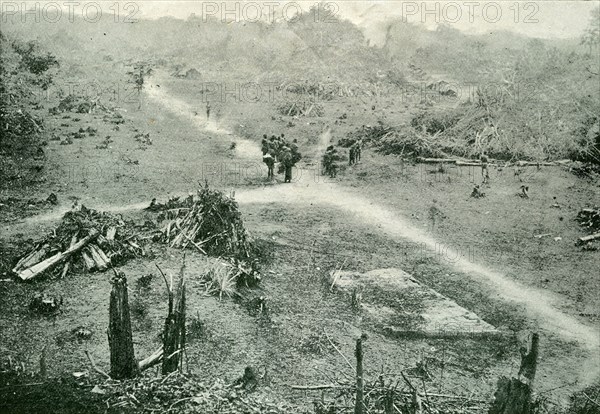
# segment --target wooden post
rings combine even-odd
[[[174,295],[172,285],[169,289],[169,308],[167,317],[165,321],[165,325],[163,339],[163,349],[164,351],[162,363],[162,374],[165,375],[175,371],[179,368],[179,364],[183,361],[181,354],[184,350],[186,338],[185,321],[185,283],[184,279],[185,267],[185,256],[184,262],[181,268],[179,281],[176,295]],[[175,296],[177,300],[175,304],[174,301]]]
[[[361,336],[356,342],[355,354],[356,358],[356,397],[354,414],[363,414],[363,398],[364,392],[363,369],[363,352],[362,343],[364,336]]]
[[[498,382],[497,389],[494,395],[495,399],[489,411],[489,414],[532,414],[532,388],[537,367],[537,363],[539,344],[539,334],[533,333],[531,340],[530,347],[521,349],[521,366],[519,372],[519,378],[513,378],[501,377]],[[522,376],[524,381],[520,380]]]
[[[39,373],[41,377],[45,379],[47,376],[47,345],[44,345],[44,346],[41,353],[40,360],[40,371]]]
[[[112,280],[112,288],[110,296],[109,323],[108,336],[110,351],[111,373],[111,377],[115,379],[133,378],[139,374],[138,364],[135,358],[128,300],[127,281],[125,275],[121,272],[115,271],[115,275]]]

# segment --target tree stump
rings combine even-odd
[[[138,375],[139,371],[137,361],[135,357],[132,337],[132,333],[128,300],[127,281],[125,275],[121,272],[115,272],[115,276],[112,279],[112,288],[110,296],[109,323],[108,336],[110,351],[110,355],[111,369],[110,374],[112,378],[117,379],[132,378]]]
[[[185,263],[183,263],[180,273],[180,278],[176,295],[177,300],[175,304],[175,296],[172,286],[169,289],[169,306],[167,318],[166,317],[163,339],[163,346],[164,354],[162,364],[162,374],[165,375],[177,370],[182,360],[181,355],[185,346],[186,337],[185,318],[185,285],[184,281]]]
[[[531,345],[527,348],[521,348],[521,366],[518,374],[519,378],[513,378],[501,377],[498,382],[497,389],[494,395],[495,399],[489,411],[489,414],[530,414],[533,412],[532,395],[533,384],[537,368],[537,363],[539,344],[539,334],[533,333],[531,339]]]
[[[509,379],[505,377],[501,377],[498,382],[497,390],[494,395],[495,396],[495,400],[488,414],[530,414],[531,410],[531,388],[526,384],[515,378]]]

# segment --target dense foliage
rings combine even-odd
[[[43,121],[34,114],[37,93],[46,89],[52,82],[53,75],[51,69],[59,65],[56,58],[50,54],[41,52],[39,47],[35,42],[23,43],[16,40],[12,40],[0,32],[0,48],[2,52],[2,62],[0,68],[0,177],[4,182],[15,176],[15,159],[30,158],[36,151],[43,128]]]

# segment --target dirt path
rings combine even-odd
[[[352,214],[357,221],[375,228],[396,240],[406,240],[423,245],[434,252],[446,252],[439,258],[449,257],[453,260],[446,260],[450,266],[479,282],[491,287],[500,298],[525,306],[530,318],[536,320],[540,327],[567,340],[576,341],[589,351],[597,352],[600,347],[600,334],[595,328],[588,326],[559,310],[557,306],[562,299],[548,292],[526,286],[507,277],[500,272],[473,261],[460,255],[409,222],[395,212],[381,206],[355,193],[351,193],[334,183],[327,183],[312,170],[300,169],[299,174],[292,183],[251,190],[237,190],[236,199],[240,204],[269,202],[276,200],[281,203],[288,203],[316,208],[320,205],[326,205]],[[181,102],[170,96],[161,89],[159,94],[154,91],[149,96],[179,116],[190,118],[191,111]],[[233,137],[245,149],[242,153],[244,157],[260,159],[261,153],[257,143],[238,137]],[[318,146],[318,153],[322,153],[330,143],[331,133],[327,128],[321,135]],[[588,376],[597,376],[600,371],[600,361],[595,357],[586,368]],[[197,126],[209,132],[216,132],[209,128],[205,128],[206,122],[199,122],[193,118]],[[217,131],[224,131],[229,135],[233,135],[220,126]]]
[[[558,309],[558,305],[565,300],[549,292],[526,286],[509,278],[499,271],[492,269],[481,263],[475,263],[468,258],[462,257],[421,229],[416,227],[397,213],[353,192],[347,190],[334,183],[327,182],[314,171],[305,169],[299,171],[292,184],[284,184],[249,190],[236,190],[236,199],[240,204],[263,203],[274,201],[312,208],[323,206],[333,207],[353,216],[355,220],[376,229],[396,240],[408,240],[426,247],[441,256],[453,259],[446,261],[448,265],[472,279],[490,287],[500,299],[522,305],[528,313],[528,317],[536,321],[542,329],[566,340],[575,341],[595,356],[585,361],[585,378],[580,378],[586,382],[596,377],[600,372],[600,362],[597,357],[600,346],[600,334],[596,329],[585,324]],[[168,95],[163,88],[150,88],[147,93],[151,99],[176,115],[193,123],[196,127],[205,132],[227,135],[229,139],[237,143],[237,152],[241,158],[256,160],[262,156],[257,143],[234,135],[223,127],[210,123],[193,113],[184,102]],[[146,202],[123,206],[93,206],[108,211],[122,211],[138,209],[148,204]],[[25,223],[31,223],[60,218],[63,212],[53,212],[48,214],[31,218]],[[319,151],[323,151],[329,143],[331,133],[327,130],[320,136]],[[442,256],[437,253],[441,251],[447,252]]]
[[[152,79],[149,83],[149,87],[146,89],[147,95],[153,102],[163,107],[164,110],[173,113],[181,118],[186,119],[199,129],[212,134],[221,136],[229,142],[236,142],[236,155],[243,159],[247,159],[254,162],[262,160],[262,153],[259,146],[252,141],[236,136],[218,121],[212,120],[207,120],[204,116],[192,111],[187,103],[168,94],[164,87],[159,87],[156,85],[164,83],[157,79]]]

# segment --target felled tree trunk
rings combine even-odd
[[[110,296],[109,322],[108,335],[110,354],[111,370],[110,374],[112,378],[117,379],[132,378],[138,375],[139,372],[138,363],[135,357],[132,336],[126,277],[122,272],[116,272],[112,280],[112,288]]]
[[[165,322],[165,326],[163,338],[163,347],[162,374],[165,375],[177,370],[182,360],[182,353],[184,349],[186,340],[185,319],[185,283],[184,279],[185,263],[181,267],[180,278],[176,294],[174,294],[172,286],[169,289],[169,303],[168,314]]]

